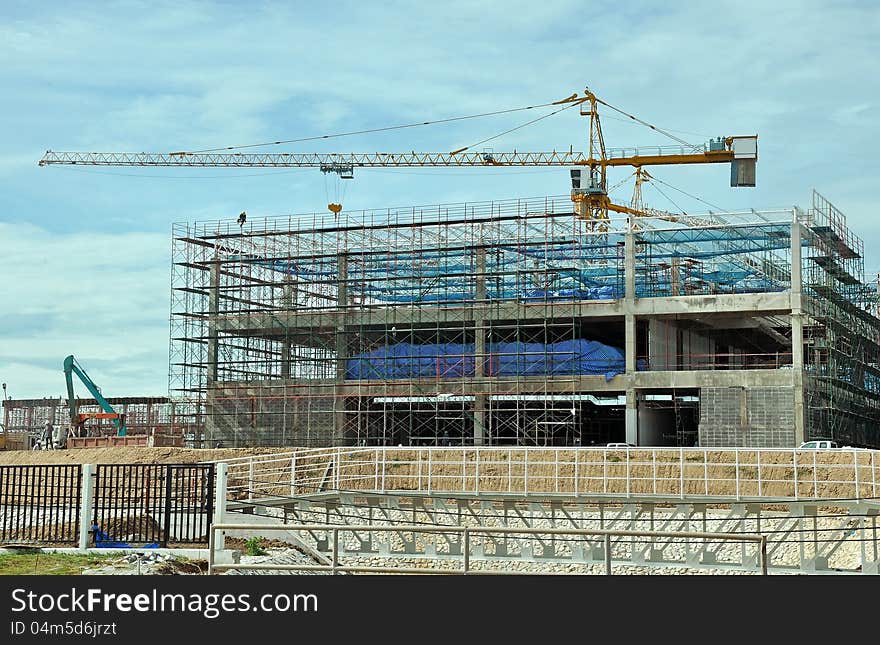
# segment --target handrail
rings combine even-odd
[[[873,450],[849,448],[822,450],[730,448],[576,448],[472,447],[411,447],[371,447],[321,448],[220,460],[229,466],[231,499],[292,496],[322,491],[459,493],[470,494],[509,494],[616,495],[630,497],[662,496],[722,498],[739,500],[764,497],[785,500],[880,499],[880,461]]]
[[[521,573],[516,571],[495,571],[473,570],[470,565],[470,538],[474,535],[511,534],[526,535],[603,536],[606,575],[612,575],[611,537],[645,537],[699,539],[753,542],[760,544],[759,562],[762,575],[768,575],[767,536],[717,532],[649,531],[592,529],[487,527],[403,525],[349,525],[345,526],[320,524],[280,525],[218,523],[211,526],[209,537],[208,574],[212,576],[216,570],[251,570],[328,571],[334,575],[339,572],[447,573],[454,574],[507,575]],[[427,534],[433,533],[460,534],[462,542],[462,568],[457,570],[438,570],[386,567],[364,567],[339,565],[339,532],[357,532],[374,533],[403,532]],[[215,564],[215,535],[218,530],[295,531],[326,531],[332,533],[332,559],[329,565]]]

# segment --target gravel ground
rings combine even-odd
[[[563,539],[555,543],[556,561],[527,562],[510,558],[491,558],[483,560],[479,555],[471,555],[471,568],[524,573],[601,575],[605,573],[604,562],[581,563],[559,562],[559,558],[571,554],[571,546]],[[743,543],[732,542],[718,546],[715,557],[721,566],[686,567],[680,562],[672,562],[665,566],[630,564],[614,561],[613,573],[620,575],[752,575],[760,572],[722,566],[724,562],[733,563],[740,561]],[[437,558],[420,555],[388,555],[388,550],[403,549],[399,535],[387,534],[390,541],[379,550],[379,537],[373,545],[381,553],[352,555],[341,552],[340,565],[372,567],[395,567],[448,570],[461,568],[461,557]],[[761,531],[767,535],[771,567],[799,566],[801,548],[808,558],[814,553],[812,541],[801,545],[797,525],[783,515],[774,516],[764,515],[761,519]],[[846,516],[820,517],[816,526],[830,539],[849,538],[835,549],[829,558],[829,568],[842,572],[858,572],[862,545],[855,530],[857,519]],[[707,512],[707,526],[696,518],[687,526],[681,526],[682,518],[672,518],[668,512],[655,511],[655,529],[702,531],[754,531],[754,519],[739,529],[721,524],[727,514],[722,512]],[[281,564],[312,563],[305,555],[283,549],[273,549],[264,557],[242,556],[241,563],[277,563]],[[388,516],[381,523],[416,523],[427,520],[407,511],[388,511]],[[666,560],[685,559],[686,547],[684,541],[675,541],[663,547]],[[415,538],[416,550],[422,551],[426,543],[433,546],[438,554],[448,550],[444,540],[422,535]],[[584,513],[580,520],[582,528],[599,528],[599,514]],[[612,548],[616,558],[628,558],[630,545],[625,538]],[[549,528],[552,521],[540,516],[532,516],[529,523],[535,528]],[[496,546],[474,535],[472,543],[483,547],[485,553],[492,555]],[[616,524],[605,517],[604,528],[619,529],[630,528],[626,519]],[[313,517],[301,516],[298,522],[325,522],[326,518],[322,511]],[[343,537],[347,548],[355,548],[355,537],[350,532]],[[533,554],[541,555],[541,546],[536,540],[531,544]],[[483,519],[486,525],[499,525],[498,518]],[[801,573],[799,569],[787,571],[777,569],[774,574]],[[511,543],[508,547],[511,555],[517,552],[518,546]],[[476,520],[464,517],[464,522],[477,527]],[[748,545],[748,552],[756,556],[756,547]],[[346,513],[359,514],[361,509],[346,509]],[[556,518],[556,527],[570,526]],[[670,519],[673,525],[663,527],[664,522]],[[873,544],[866,545],[870,557]],[[350,523],[358,523],[356,518],[349,517]],[[810,540],[813,533],[805,533]],[[517,519],[512,517],[511,526]]]

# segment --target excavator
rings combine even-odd
[[[63,366],[66,382],[69,403],[70,423],[74,436],[79,437],[88,436],[85,424],[88,419],[110,419],[117,430],[117,436],[126,436],[125,415],[117,413],[107,400],[103,396],[97,386],[82,367],[76,360],[72,354],[64,359]],[[78,413],[73,383],[73,373],[78,377],[101,407],[103,412]]]

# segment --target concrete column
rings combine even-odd
[[[340,252],[338,256],[337,295],[337,307],[338,311],[335,331],[336,367],[336,380],[338,385],[343,385],[345,380],[348,352],[345,321],[347,316],[348,299],[347,295],[348,263],[346,254]],[[345,405],[345,399],[338,387],[334,397],[334,416],[332,445],[344,445],[344,436],[346,416]]]
[[[802,291],[802,226],[799,222],[795,212],[791,227],[791,293],[793,298],[792,307],[801,308],[800,298]],[[797,303],[794,302],[797,295]]]
[[[83,464],[81,470],[82,474],[82,478],[80,506],[80,518],[78,542],[78,549],[83,550],[89,548],[91,542],[90,538],[93,521],[95,480],[95,466],[92,464]]]
[[[474,445],[481,446],[485,444],[486,432],[486,424],[485,426],[487,395],[479,394],[474,396],[474,407],[473,411],[474,423]]]
[[[219,258],[215,258],[210,267],[209,275],[208,312],[207,337],[207,383],[209,387],[217,380],[218,372],[218,351],[217,328],[217,318],[219,314],[220,265]]]
[[[633,312],[635,304],[635,287],[636,283],[635,274],[636,262],[634,234],[632,228],[632,219],[630,218],[627,224],[627,229],[625,233],[624,255],[625,273],[625,296],[624,300],[625,320],[625,371],[630,375],[636,371],[636,320]]]
[[[629,387],[626,392],[625,425],[625,442],[635,445],[639,445],[638,416],[638,391]]]
[[[474,400],[473,414],[474,424],[474,445],[480,446],[486,443],[486,411],[488,396],[483,394],[476,394]],[[485,376],[486,346],[486,331],[485,320],[478,318],[475,322],[475,377],[479,378]],[[476,253],[476,278],[475,293],[478,306],[484,306],[487,301],[486,262],[486,248],[477,248]]]
[[[636,370],[636,318],[633,312],[636,298],[636,252],[632,218],[628,218],[624,240],[624,271],[625,293],[624,303],[625,315],[625,367],[627,378],[630,382]],[[639,444],[638,421],[638,395],[636,390],[628,386],[626,392],[625,425],[626,442],[635,445]]]
[[[806,429],[806,420],[804,394],[804,351],[802,300],[802,228],[795,211],[791,227],[791,327],[792,349],[792,369],[793,381],[795,446],[805,441]]]
[[[632,221],[630,217],[627,225],[627,229],[624,236],[624,267],[625,297],[629,300],[635,299],[635,289],[636,281],[635,277],[636,269],[636,260],[635,237],[632,228]]]
[[[480,377],[485,376],[486,346],[486,321],[480,318],[475,321],[475,377]],[[477,306],[484,306],[487,301],[486,272],[486,253],[485,248],[478,248],[476,251],[476,280],[475,291]]]
[[[637,364],[636,359],[636,317],[631,313],[627,312],[625,315],[625,369],[627,374],[630,378],[636,371]]]
[[[792,365],[794,408],[794,426],[796,446],[805,441],[806,425],[804,381],[803,322],[803,315],[799,312],[795,314],[794,310],[791,315],[792,336]]]
[[[282,288],[282,292],[281,303],[285,312],[289,312],[293,310],[294,297],[293,299],[294,288],[292,282],[292,277],[289,273],[284,276],[284,284]],[[281,343],[280,370],[280,375],[282,379],[290,379],[290,355],[291,345],[286,336]]]
[[[221,434],[218,430],[215,420],[214,401],[215,394],[214,390],[218,379],[218,345],[217,322],[220,306],[220,263],[219,256],[215,256],[214,260],[211,264],[209,270],[208,317],[206,333],[207,337],[207,348],[205,416],[205,439],[211,443]],[[237,441],[233,444],[237,447]]]

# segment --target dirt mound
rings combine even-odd
[[[125,517],[111,519],[105,525],[99,528],[113,541],[121,541],[129,543],[148,543],[160,536],[163,530],[151,515],[132,514]]]

